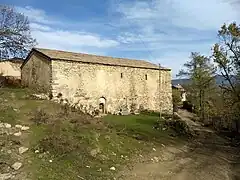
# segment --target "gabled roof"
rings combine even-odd
[[[104,56],[90,55],[92,54],[77,53],[64,51],[47,49],[39,48],[33,48],[30,54],[34,51],[38,52],[47,57],[51,60],[61,60],[72,61],[89,63],[96,64],[110,65],[115,66],[134,67],[150,69],[159,69],[159,66],[155,64],[142,60],[137,60],[122,58],[116,58]],[[171,70],[166,68],[160,67],[160,69],[167,70]],[[26,60],[27,61],[29,55]]]

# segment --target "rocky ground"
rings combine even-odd
[[[29,150],[29,148],[24,146],[23,143],[24,136],[26,136],[29,130],[29,126],[17,125],[13,125],[6,123],[4,123],[0,122],[0,145],[1,149],[0,162],[0,180],[17,179],[15,180],[21,179],[25,179],[24,176],[25,176],[24,171],[21,170],[26,162],[24,157],[25,153]]]
[[[178,115],[184,122],[184,132],[192,133],[193,137],[188,141],[178,133],[168,126],[165,126],[165,120],[157,123],[158,115],[115,116],[107,116],[101,119],[94,119],[90,117],[74,111],[70,111],[63,106],[44,100],[38,100],[43,98],[29,97],[30,92],[25,89],[1,89],[0,96],[0,180],[28,180],[37,179],[41,180],[50,179],[54,180],[63,179],[73,180],[77,179],[88,180],[110,180],[114,179],[125,180],[143,180],[147,179],[152,180],[156,179],[167,180],[189,180],[200,179],[220,180],[227,179],[236,180],[240,179],[240,156],[239,147],[234,147],[231,140],[219,135],[212,130],[201,126],[199,123],[192,121],[193,115],[181,110]],[[122,169],[125,164],[127,166]]]
[[[166,145],[162,144],[161,147],[156,147],[152,149],[152,153],[145,155],[139,155],[139,158],[134,163],[129,165],[120,172],[116,179],[123,180],[173,180],[236,180],[240,179],[240,148],[232,146],[229,140],[220,136],[212,130],[201,126],[199,123],[194,122],[189,118],[189,114],[183,111],[180,111],[179,116],[186,121],[191,130],[194,131],[195,136],[188,142],[183,145]],[[27,175],[25,170],[24,172],[24,166],[31,163],[26,160],[29,148],[24,142],[24,138],[28,136],[30,129],[28,126],[4,123],[0,122],[0,137],[1,139],[0,144],[1,148],[0,163],[0,180],[6,180],[10,179],[15,180],[27,180]]]
[[[240,147],[234,147],[229,140],[222,137],[212,130],[201,126],[199,123],[193,122],[190,118],[191,114],[180,110],[179,114],[182,119],[186,121],[190,127],[195,133],[195,135],[189,142],[182,146],[164,146],[154,149],[152,154],[147,155],[144,157],[140,157],[135,164],[125,169],[119,174],[118,179],[127,180],[176,180],[240,180]]]

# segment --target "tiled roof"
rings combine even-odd
[[[155,64],[142,60],[137,60],[121,58],[117,58],[104,56],[90,55],[91,54],[78,53],[63,51],[38,48],[33,49],[47,56],[53,60],[61,60],[76,61],[89,63],[100,64],[120,66],[133,67],[145,68],[154,69],[159,69],[159,66]],[[169,70],[166,68],[161,67],[161,69],[164,69]]]

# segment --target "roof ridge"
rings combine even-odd
[[[106,56],[98,55],[85,53],[73,52],[60,50],[41,48],[35,48],[32,50],[35,50],[41,53],[54,60],[61,60],[76,61],[90,63],[100,64],[120,66],[130,67],[134,67],[152,69],[163,69],[170,70],[170,69],[162,67],[161,65],[160,68],[157,64],[150,62],[146,60],[141,60],[125,58]]]
[[[56,51],[64,53],[68,53],[79,54],[93,56],[107,58],[121,59],[128,60],[132,60],[141,61],[156,65],[156,64],[153,63],[143,59],[136,59],[121,57],[107,56],[103,55],[99,55],[87,53],[76,52],[68,51],[54,49],[40,48],[33,48],[40,51],[41,53],[41,50]]]

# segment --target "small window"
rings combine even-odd
[[[145,80],[147,80],[147,73],[145,76]]]
[[[123,73],[121,73],[121,78],[123,78]]]

